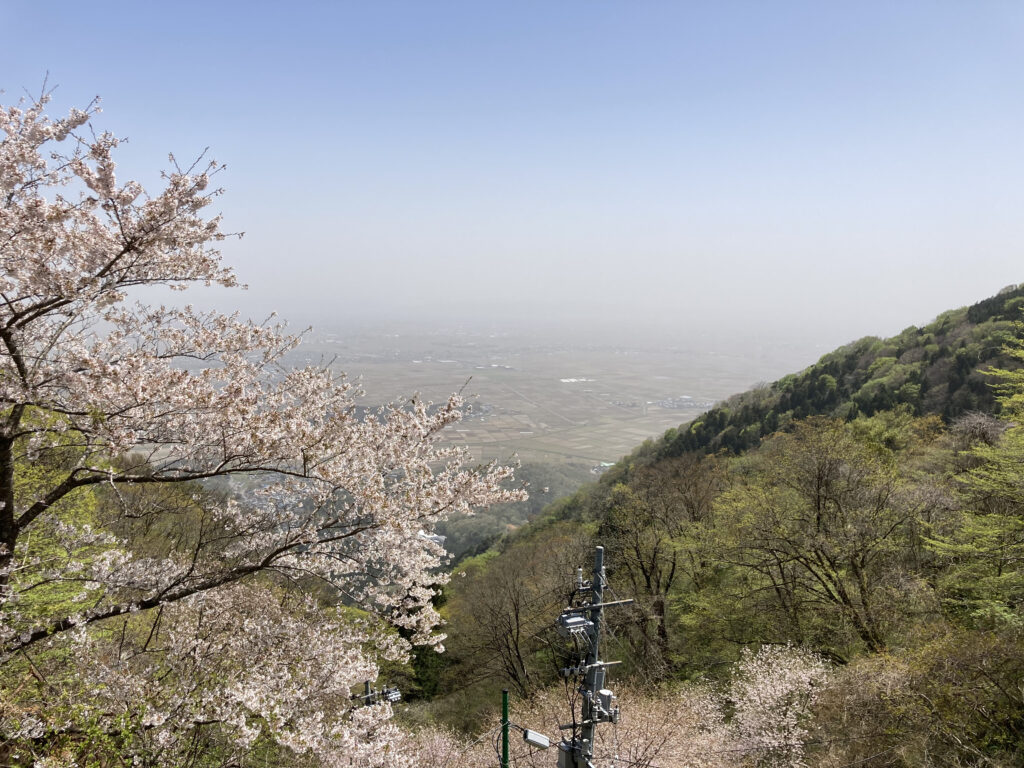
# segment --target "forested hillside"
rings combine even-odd
[[[823,356],[815,365],[763,387],[733,396],[690,424],[669,432],[654,446],[641,449],[641,453],[652,451],[658,457],[677,456],[690,451],[714,452],[722,448],[734,454],[758,444],[759,440],[794,421],[813,415],[828,415],[847,420],[906,405],[914,415],[937,414],[947,422],[969,411],[993,412],[996,402],[983,369],[1006,362],[1001,350],[1013,321],[1019,319],[1024,300],[1024,285],[1008,287],[995,296],[966,307],[946,312],[924,327],[911,326],[893,338],[865,337]]]
[[[525,485],[530,493],[527,499],[501,504],[478,510],[473,515],[454,518],[439,523],[436,528],[437,533],[446,537],[445,547],[455,564],[467,556],[478,554],[488,549],[501,536],[509,534],[528,521],[537,517],[551,501],[571,494],[587,481],[593,478],[589,465],[577,462],[522,462],[516,469],[516,478],[505,483],[511,488]]]
[[[777,657],[778,674],[794,680],[807,672],[806,658],[819,659],[827,669],[793,711],[793,724],[800,723],[799,758],[777,746],[743,747],[731,742],[699,759],[726,765],[892,766],[1015,766],[1024,761],[1024,469],[1024,326],[1019,321],[1024,289],[1016,286],[974,306],[945,313],[924,328],[910,328],[893,339],[864,339],[827,355],[805,371],[726,401],[693,424],[640,447],[594,484],[548,507],[542,518],[504,539],[496,549],[465,562],[447,589],[442,611],[449,623],[449,655],[417,672],[435,701],[414,708],[413,715],[471,729],[503,686],[529,698],[557,683],[562,650],[552,624],[569,593],[574,567],[585,564],[595,543],[606,547],[609,587],[616,598],[633,597],[635,606],[612,613],[607,654],[622,661],[613,676],[638,686],[635,707],[642,711],[671,696],[683,708],[731,685],[754,648],[793,648],[812,657]],[[666,752],[646,757],[654,765],[690,764]],[[727,707],[722,722],[739,728]]]

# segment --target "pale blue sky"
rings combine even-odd
[[[208,300],[325,325],[406,317],[500,323],[572,321],[685,334],[721,327],[729,334],[794,335],[828,347],[868,333],[890,334],[1024,279],[1024,4],[1017,2],[482,2],[29,2],[0,0],[0,83],[7,101],[51,75],[61,107],[102,95],[104,112],[94,123],[131,139],[121,155],[122,173],[151,183],[169,151],[186,158],[205,148],[228,165],[221,204],[228,228],[248,233],[224,252],[251,290],[245,296],[217,293]]]

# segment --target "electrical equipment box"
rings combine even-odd
[[[578,614],[567,614],[563,613],[558,619],[556,625],[556,629],[561,636],[566,638],[587,633],[594,627],[593,622]]]
[[[524,741],[532,746],[542,749],[548,749],[550,746],[550,741],[546,735],[527,729],[523,729],[523,737]]]
[[[605,722],[618,723],[619,719],[619,708],[615,703],[617,698],[611,690],[607,689],[602,689],[598,691],[598,699],[600,704],[601,714],[601,720]]]
[[[561,741],[558,746],[558,753],[557,768],[575,768],[575,761],[571,745],[564,741]]]

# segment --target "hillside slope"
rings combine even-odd
[[[924,327],[912,326],[892,338],[865,337],[829,353],[804,371],[784,377],[769,385],[732,396],[691,423],[666,432],[660,440],[642,445],[606,476],[605,483],[620,481],[622,470],[636,459],[650,461],[690,452],[713,453],[723,450],[734,455],[759,444],[763,437],[785,428],[788,423],[818,414],[850,420],[861,414],[868,416],[904,405],[915,415],[939,414],[946,423],[969,411],[996,412],[997,406],[984,369],[1012,364],[1001,351],[1014,322],[1020,320],[1024,299],[1024,284],[1004,288],[999,294],[967,307],[946,311]]]
[[[444,594],[450,653],[415,670],[428,717],[469,729],[504,687],[525,699],[544,689],[558,690],[567,653],[553,623],[572,592],[575,567],[586,563],[596,544],[604,547],[608,590],[615,599],[632,598],[633,604],[608,613],[606,652],[616,660],[615,683],[630,681],[648,690],[676,691],[698,682],[721,686],[755,648],[797,646],[827,663],[835,679],[806,723],[817,732],[807,766],[868,765],[889,768],[935,768],[934,754],[950,756],[942,765],[1024,765],[1024,513],[1021,473],[1024,444],[1024,325],[1018,322],[1024,289],[1016,286],[976,305],[945,313],[924,328],[910,328],[892,339],[864,339],[828,354],[806,370],[726,401],[692,424],[645,443],[598,480],[547,507],[541,517],[502,539],[496,548],[463,562]]]

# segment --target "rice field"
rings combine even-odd
[[[454,391],[462,391],[473,407],[461,424],[448,432],[449,441],[468,446],[477,459],[508,458],[513,452],[528,460],[608,462],[617,460],[646,439],[658,437],[667,429],[688,422],[719,400],[765,380],[770,380],[800,367],[783,356],[697,352],[683,348],[629,348],[598,344],[540,346],[516,339],[466,335],[421,335],[404,336],[368,335],[343,339],[327,336],[308,340],[298,352],[301,359],[334,359],[336,368],[358,377],[365,394],[360,401],[365,406],[405,399],[414,393],[438,403]]]

